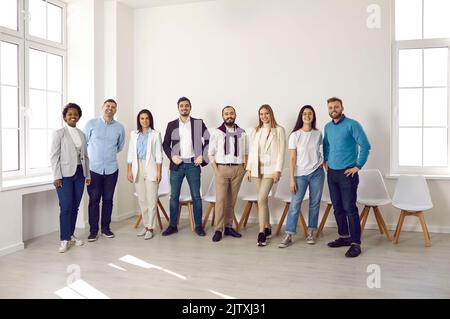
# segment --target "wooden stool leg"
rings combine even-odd
[[[405,212],[403,211],[401,211],[397,227],[394,240],[394,244],[397,244],[401,231],[402,226],[405,218]]]
[[[161,231],[163,229],[161,219],[160,213],[158,207],[157,208],[157,215],[156,213],[157,220]]]
[[[237,231],[239,231],[243,226],[248,213],[250,212],[252,205],[252,203],[251,202],[247,202],[247,203],[241,216],[238,226]]]
[[[212,203],[209,203],[205,217],[203,222],[202,226],[205,230],[205,227],[209,218],[210,212],[211,214],[212,207]]]
[[[367,219],[369,214],[370,208],[369,206],[365,206],[361,214],[361,236],[362,236],[365,226]]]
[[[251,213],[252,207],[253,207],[253,203],[252,203],[248,212],[245,219],[244,224],[244,229],[247,226],[248,220]],[[256,208],[258,208],[258,206],[259,205],[255,204]]]
[[[419,212],[418,214],[417,212],[417,217],[418,217],[424,234],[425,240],[425,245],[426,247],[430,247],[431,246],[431,242],[429,233],[426,225],[425,218],[423,212]]]
[[[215,224],[215,216],[216,218],[215,213],[215,204],[213,204],[212,214],[211,225],[212,226],[216,225]]]
[[[163,205],[162,204],[158,198],[158,205],[160,208],[167,222],[169,222],[169,218],[165,210]]]
[[[384,234],[384,231],[382,227],[382,223],[380,219],[380,214],[377,213],[378,206],[377,208],[377,206],[373,206],[375,207],[372,207],[374,212],[374,214],[377,224],[380,234]]]
[[[287,214],[289,209],[290,204],[286,202],[284,210],[281,217],[276,229],[275,235],[278,236],[279,236],[281,229]]]
[[[304,218],[301,209],[299,213],[299,218],[302,228],[303,232],[305,236],[305,238],[308,234],[308,228]]]
[[[236,229],[240,228],[239,227],[239,224],[237,219],[235,215],[233,215],[233,220],[235,224]]]
[[[138,227],[141,222],[142,218],[142,214],[139,214],[137,218],[136,217],[136,221],[134,227],[135,229],[138,228]]]
[[[181,213],[182,208],[184,205],[184,203],[180,203],[179,206],[177,221],[177,225],[179,225]]]
[[[195,227],[194,222],[193,213],[192,202],[189,202],[188,205],[189,215],[190,223],[192,231],[195,231]]]
[[[375,216],[377,216],[377,221],[379,226],[382,231],[386,236],[387,240],[392,241],[392,240],[386,225],[381,213],[378,207],[374,207]]]
[[[318,229],[316,235],[318,238],[320,236],[323,230],[325,224],[327,220],[327,219],[332,207],[332,204],[327,204],[327,206],[326,208],[320,224]]]

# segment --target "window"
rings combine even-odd
[[[65,98],[65,65],[66,61],[65,30],[65,4],[56,0],[0,0],[0,109],[1,129],[0,133],[1,147],[0,167],[2,174],[2,181],[51,174],[49,156],[51,137],[54,131],[62,126],[61,107]]]
[[[395,39],[393,47],[394,53],[393,123],[393,133],[391,166],[393,173],[417,173],[429,175],[450,175],[449,154],[450,148],[449,121],[449,81],[450,71],[449,67],[450,47],[450,22],[446,13],[450,12],[450,0],[395,0]]]

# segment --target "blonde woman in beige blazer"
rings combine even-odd
[[[286,137],[284,128],[278,125],[275,119],[271,105],[264,104],[258,109],[259,120],[259,124],[250,136],[250,145],[247,169],[247,180],[255,179],[257,184],[259,225],[259,231],[257,242],[258,246],[266,246],[266,239],[271,237],[270,215],[268,205],[268,196],[273,184],[279,182],[283,168],[286,146]]]
[[[158,191],[158,186],[161,180],[162,168],[162,142],[161,135],[158,131],[154,130],[153,117],[149,110],[145,109],[140,111],[137,117],[137,130],[130,133],[129,147],[128,152],[128,180],[135,185],[136,192],[144,224],[144,228],[136,235],[142,237],[146,240],[153,238],[154,234],[153,230],[157,211]]]

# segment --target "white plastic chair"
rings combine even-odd
[[[397,245],[403,223],[406,216],[413,216],[418,217],[425,237],[425,246],[429,247],[431,244],[430,236],[427,228],[423,212],[432,208],[433,205],[426,180],[423,176],[400,176],[397,182],[392,202],[393,206],[401,210],[401,211],[394,237],[394,243]]]
[[[189,213],[189,218],[192,231],[196,230],[195,229],[194,217],[193,214],[192,199],[188,182],[187,183],[187,178],[184,178],[183,181],[180,192],[179,203],[178,218],[177,223],[178,225],[180,221],[181,211],[183,206],[187,206]],[[202,191],[200,187],[200,195],[202,198]]]
[[[326,203],[327,206],[323,215],[319,226],[317,232],[316,236],[318,237],[320,236],[322,232],[330,212],[332,207],[332,204],[327,181],[327,177],[325,179],[321,201],[325,203]]]
[[[359,182],[357,194],[357,202],[365,206],[361,214],[361,236],[362,236],[371,207],[373,209],[378,226],[381,234],[385,234],[387,239],[391,241],[390,235],[378,206],[386,205],[391,203],[391,200],[386,188],[381,172],[376,169],[370,169],[366,170],[362,170],[358,172],[359,176]]]
[[[278,186],[273,197],[285,203],[285,207],[276,229],[276,237],[280,234],[283,223],[289,210],[292,194],[289,187],[290,181],[290,175],[289,168],[284,169]],[[302,227],[303,232],[307,237],[308,229],[305,221],[302,212],[300,207],[299,217],[299,221]],[[309,199],[309,187],[305,193],[303,200],[304,201]]]
[[[213,175],[212,179],[209,186],[208,190],[206,194],[203,198],[204,201],[208,202],[208,206],[206,214],[203,222],[203,226],[204,230],[208,221],[209,217],[212,211],[212,215],[211,226],[214,226],[215,222],[215,210],[216,198],[215,179],[215,175]],[[237,228],[238,226],[238,222],[235,216],[233,216],[233,219],[236,225]]]

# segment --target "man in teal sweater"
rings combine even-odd
[[[359,181],[358,171],[363,167],[367,160],[371,147],[367,137],[361,125],[356,121],[346,117],[343,113],[343,103],[341,99],[334,97],[327,100],[329,114],[333,121],[326,124],[325,129],[323,145],[324,157],[324,166],[328,173],[327,177],[330,195],[338,228],[339,238],[332,242],[328,243],[328,246],[333,248],[346,246],[350,246],[345,255],[347,257],[357,257],[361,252],[361,235],[360,220],[356,204],[357,196],[357,189]]]

